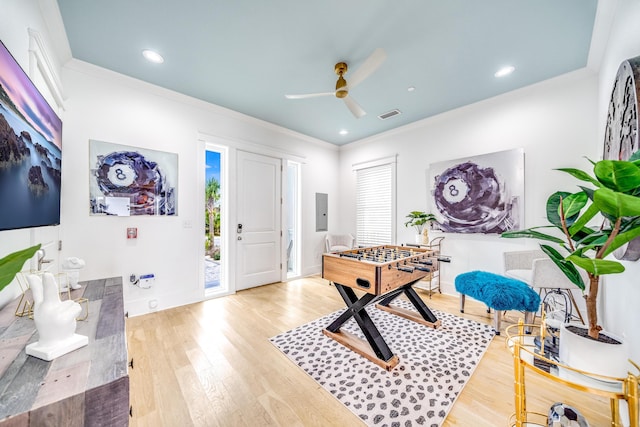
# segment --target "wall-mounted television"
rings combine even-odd
[[[5,230],[55,225],[60,223],[62,125],[61,120],[0,40],[0,230]]]

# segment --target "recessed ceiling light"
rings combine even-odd
[[[413,86],[409,86],[407,90],[410,92],[411,92],[415,91],[415,87]]]
[[[343,129],[339,131],[339,134],[342,135],[347,135],[349,133],[348,130]]]
[[[164,62],[164,58],[158,53],[152,50],[143,50],[142,54],[148,61],[159,64]]]
[[[515,67],[510,65],[508,66],[506,66],[498,70],[494,75],[496,77],[503,77],[508,75],[512,73],[515,69]]]

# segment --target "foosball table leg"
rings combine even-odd
[[[415,290],[411,286],[407,286],[404,291],[404,293],[420,314],[425,321],[435,324],[438,320],[437,318],[431,311],[423,301],[417,294]]]
[[[377,308],[405,318],[425,325],[429,327],[438,328],[441,324],[440,320],[435,316],[411,286],[416,282],[412,282],[401,287],[386,295],[376,306]],[[417,312],[389,304],[401,294],[404,294],[415,308]]]
[[[382,336],[365,309],[366,305],[376,296],[371,294],[366,294],[359,299],[351,288],[335,283],[334,284],[347,305],[347,309],[323,331],[324,334],[373,361],[388,370],[392,369],[398,363],[398,359],[390,349]],[[341,331],[341,326],[352,317],[356,321],[367,341],[369,345],[370,350],[366,348],[362,341],[355,336],[345,331]],[[372,349],[375,356],[369,354]]]

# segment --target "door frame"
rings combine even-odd
[[[306,156],[255,143],[199,132],[197,138],[199,142],[198,147],[198,156],[202,158],[200,176],[199,180],[201,188],[198,205],[199,211],[198,220],[204,230],[204,154],[207,145],[223,148],[227,150],[227,167],[225,175],[226,179],[220,178],[225,182],[224,187],[225,199],[220,200],[226,206],[226,215],[221,220],[222,245],[226,247],[226,260],[224,260],[228,287],[227,292],[213,295],[210,298],[232,294],[236,292],[236,272],[235,261],[237,257],[237,243],[235,239],[235,227],[231,228],[234,224],[238,224],[237,206],[236,197],[228,197],[237,192],[237,151],[240,150],[266,156],[279,158],[284,166],[289,160],[300,164],[300,175],[302,175],[302,167],[306,162]],[[198,241],[199,264],[199,284],[202,288],[204,299],[204,247],[202,241]],[[280,276],[280,281],[287,281],[286,258],[286,249],[282,243],[281,258],[283,266]],[[286,168],[284,168],[281,178],[281,197],[283,197],[283,206],[286,203],[284,191]],[[281,213],[281,228],[286,227],[286,217]],[[303,181],[300,177],[300,186]]]
[[[199,259],[199,284],[201,285],[206,298],[211,298],[228,295],[236,292],[230,288],[229,261],[229,253],[230,243],[229,236],[230,232],[228,214],[229,198],[229,151],[228,147],[211,142],[205,142],[202,152],[203,159],[206,157],[206,151],[215,151],[220,153],[220,191],[221,195],[220,202],[220,230],[221,238],[220,242],[221,260],[220,266],[221,270],[220,287],[217,291],[207,292],[205,287],[204,266],[204,245],[201,244]],[[202,192],[202,218],[201,223],[204,231],[205,218],[204,217],[204,205],[206,202],[203,188]],[[204,168],[203,167],[201,180],[206,187]],[[204,164],[206,167],[206,158]]]
[[[285,278],[281,280],[290,280],[301,277],[302,264],[301,259],[302,253],[301,249],[302,237],[302,225],[301,186],[302,164],[292,160],[287,160],[284,165],[283,178],[283,223],[285,228],[291,222],[287,215],[289,211],[289,205],[291,201],[286,198],[289,193],[288,183],[290,180],[290,166],[295,165],[295,175],[296,187],[293,201],[296,205],[293,210],[295,218],[293,218],[294,226],[294,231],[293,248],[295,248],[294,255],[295,264],[291,275],[288,271],[288,265],[285,265],[284,272]],[[288,263],[286,240],[288,236],[285,233],[283,261]]]

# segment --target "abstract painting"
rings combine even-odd
[[[90,183],[90,213],[100,215],[132,216],[137,215],[177,215],[178,154],[91,140],[90,145],[91,178]]]
[[[624,60],[620,65],[614,82],[608,110],[605,130],[603,159],[610,160],[628,160],[634,153],[640,149],[640,138],[639,131],[640,125],[638,117],[638,102],[640,98],[640,56]],[[640,237],[637,237],[617,250],[613,254],[616,259],[631,261],[637,261],[640,257]]]
[[[524,153],[522,148],[510,150],[431,164],[429,168],[429,184],[432,213],[436,216],[438,223],[433,225],[435,229],[455,233],[501,233],[508,230],[518,230],[523,223],[524,177]]]

